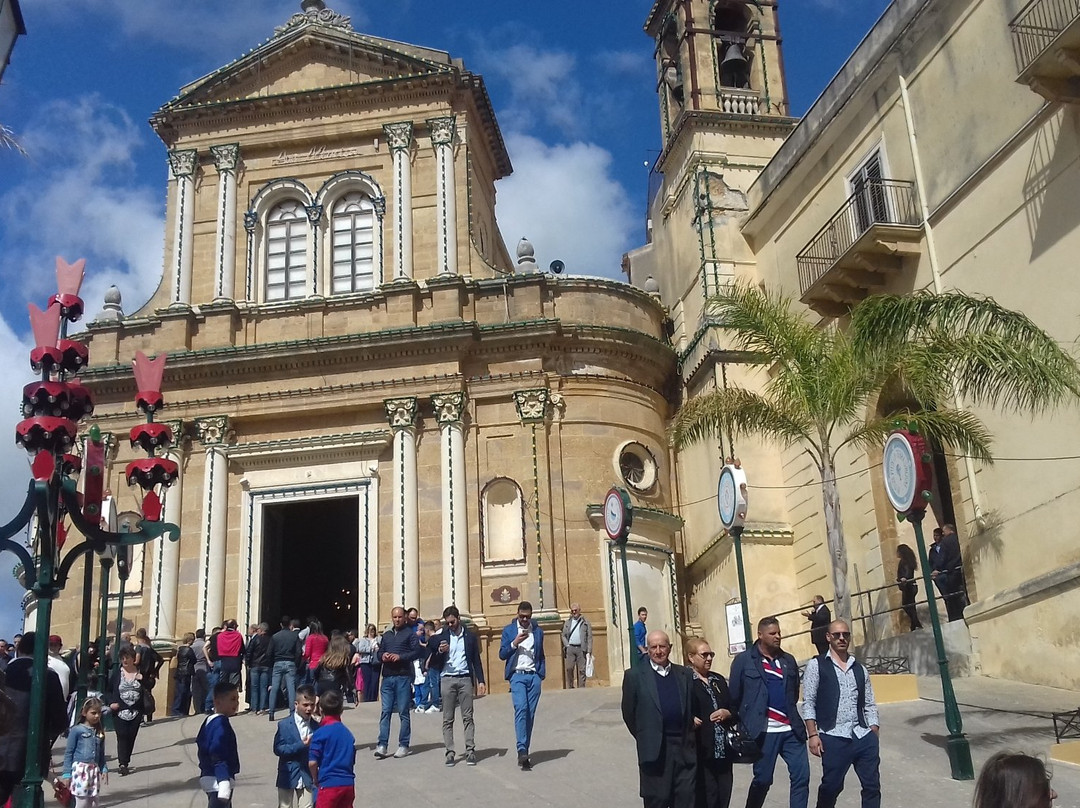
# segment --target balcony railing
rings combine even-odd
[[[1080,0],[1031,0],[1009,24],[1012,33],[1018,73],[1023,74],[1054,42],[1070,25],[1080,19]]]
[[[733,114],[748,115],[758,115],[764,103],[756,90],[743,89],[728,87],[721,87],[719,93],[720,108],[722,112]]]
[[[877,226],[917,227],[921,225],[913,182],[886,179],[865,180],[806,247],[796,257],[801,293],[804,295],[853,249],[862,237]]]

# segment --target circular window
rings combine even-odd
[[[635,441],[628,441],[619,446],[614,459],[617,473],[627,486],[637,491],[647,491],[655,485],[657,476],[657,464],[653,455],[644,445]]]

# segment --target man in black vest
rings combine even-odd
[[[695,794],[696,755],[691,693],[694,677],[688,668],[670,662],[671,641],[664,631],[652,631],[646,637],[648,661],[632,667],[624,673],[621,708],[624,722],[636,741],[640,780],[640,792],[645,808],[680,808],[694,804]]]
[[[860,782],[863,808],[879,808],[881,804],[879,769],[880,757],[878,736],[879,716],[869,675],[865,667],[848,653],[851,635],[849,625],[841,619],[830,623],[828,635],[830,652],[808,660],[803,681],[803,715],[808,738],[809,751],[822,759],[822,780],[818,793],[817,808],[833,808],[844,786],[844,780],[850,767],[854,767]]]

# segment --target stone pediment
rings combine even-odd
[[[226,66],[184,87],[178,96],[163,107],[159,114],[196,107],[367,84],[382,84],[428,76],[460,73],[460,67],[445,53],[366,36],[343,30],[315,25],[306,25],[286,29],[261,46]]]

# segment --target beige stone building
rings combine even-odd
[[[651,274],[672,317],[685,394],[747,379],[745,366],[725,348],[721,331],[701,313],[701,294],[733,277],[788,292],[824,327],[841,326],[848,305],[875,291],[964,290],[1023,311],[1066,346],[1074,346],[1078,331],[1073,263],[1080,241],[1074,193],[1080,162],[1077,112],[1080,8],[1071,3],[973,0],[895,0],[798,125],[777,116],[779,91],[766,84],[770,4],[657,2],[648,24],[662,51],[664,19],[675,27],[683,71],[698,69],[697,92],[664,130],[663,182],[651,208],[653,243],[629,256],[633,281]],[[925,528],[950,521],[958,524],[970,598],[965,624],[949,624],[950,642],[960,650],[970,641],[969,664],[986,674],[1072,688],[1079,686],[1080,550],[1076,537],[1080,509],[1080,420],[1075,407],[1033,418],[978,411],[994,434],[996,463],[990,468],[939,451],[934,507]],[[749,444],[736,446],[752,483],[746,554],[753,617],[806,604],[817,592],[831,597],[818,474],[800,453]],[[719,534],[711,492],[718,471],[716,446],[698,447],[677,459],[673,488],[683,519],[689,617],[711,637],[724,637],[723,604],[737,594],[729,543]],[[883,491],[879,453],[851,452],[841,458],[841,497],[853,589],[873,589],[893,582],[897,542],[914,543],[910,527],[898,523]],[[706,43],[721,36],[721,17],[760,26],[763,57],[754,60],[749,83],[754,98],[746,109],[730,110]],[[855,615],[898,607],[897,590],[886,589],[856,600]],[[857,622],[857,634],[870,641],[901,631],[895,616]],[[797,614],[784,621],[788,632],[806,627]]]
[[[524,598],[549,630],[550,687],[561,682],[559,630],[572,602],[580,602],[595,629],[598,680],[629,660],[625,631],[609,631],[622,609],[620,574],[595,507],[614,483],[630,486],[641,506],[632,538],[630,571],[657,624],[681,630],[674,541],[680,522],[672,513],[665,433],[675,355],[665,337],[665,312],[654,296],[621,283],[540,273],[525,242],[512,262],[494,221],[495,181],[513,170],[482,79],[445,52],[368,37],[321,3],[305,2],[304,9],[248,54],[181,89],[151,120],[169,153],[165,272],[160,287],[142,310],[124,316],[114,298],[87,331],[92,365],[83,377],[96,391],[95,421],[116,437],[109,476],[117,510],[138,510],[136,496],[120,477],[134,455],[125,436],[137,419],[129,361],[136,351],[169,353],[163,389],[181,478],[167,493],[164,518],[181,526],[180,542],[149,545],[136,557],[125,593],[125,618],[165,638],[234,617],[243,623],[314,614],[332,629],[388,623],[392,606],[416,606],[429,618],[455,603],[480,631],[491,682],[502,684],[497,638]],[[56,605],[54,626],[65,636],[77,636],[79,597],[74,581]]]

